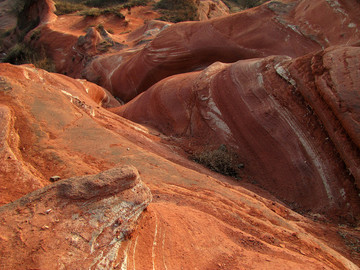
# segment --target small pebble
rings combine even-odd
[[[61,177],[59,176],[52,176],[52,178],[51,176],[49,180],[52,182],[55,182],[61,180]]]

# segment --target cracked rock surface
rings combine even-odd
[[[130,238],[136,226],[136,222],[139,216],[151,201],[152,197],[150,190],[141,180],[136,169],[130,166],[116,168],[94,175],[66,179],[33,192],[12,203],[0,207],[0,230],[2,234],[0,239],[1,257],[0,269],[63,269],[111,269],[123,263],[123,258],[118,253],[123,241]],[[16,253],[11,252],[16,249]]]

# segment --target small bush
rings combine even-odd
[[[82,10],[79,14],[83,16],[93,17],[97,17],[101,15],[106,15],[111,14],[115,15],[119,18],[121,19],[125,19],[125,16],[120,12],[120,8],[113,7],[111,8],[107,8],[103,9],[97,8],[88,8],[84,10]]]
[[[235,12],[255,7],[260,5],[267,1],[265,0],[223,0],[224,3],[229,7],[230,11]]]
[[[86,7],[85,5],[77,3],[74,3],[62,1],[58,1],[55,5],[56,9],[55,14],[58,15],[72,14],[73,13],[84,10]]]
[[[130,2],[124,4],[124,6],[123,4],[124,8],[129,8],[137,6],[145,6],[151,1],[149,0],[133,0],[129,1]]]
[[[189,21],[193,21],[198,20],[197,6],[193,0],[161,0],[155,5],[155,9],[159,9],[162,15],[159,19],[161,20],[174,22]]]
[[[34,64],[34,66],[38,68],[43,69],[49,72],[56,72],[55,64],[53,62],[51,58],[47,57],[46,53],[44,48],[42,47],[40,51],[33,57],[33,61],[30,63]]]
[[[27,46],[26,47],[23,43],[19,43],[15,45],[9,50],[9,51],[6,56],[3,60],[3,62],[5,62],[13,64],[22,64],[26,63],[29,56],[31,52]]]
[[[239,4],[245,9],[252,8],[260,5],[266,1],[260,0],[238,0]]]
[[[20,0],[15,0],[9,3],[11,3],[11,9],[10,11],[12,14],[19,15],[20,13],[23,9],[26,3],[24,2],[26,1]]]
[[[41,35],[41,30],[39,29],[35,29],[31,35],[30,38],[31,41],[35,40],[39,40]]]
[[[121,19],[125,19],[125,17],[120,11],[121,8],[119,7],[112,7],[110,8],[106,8],[102,10],[101,9],[101,13],[102,15],[111,14],[116,15],[117,17]]]
[[[101,15],[101,10],[98,8],[89,8],[91,9],[86,9],[81,11],[79,14],[83,16],[92,17],[97,17]]]
[[[2,30],[0,35],[0,39],[6,38],[7,37],[11,35],[15,30],[15,28],[7,30],[6,31]]]
[[[92,7],[99,7],[97,8],[107,7],[115,5],[122,4],[128,1],[126,0],[87,0],[86,2],[85,0],[85,5]]]
[[[55,0],[56,12],[54,12],[58,15],[71,14],[71,13],[80,12],[80,15],[94,17],[107,14],[114,14],[120,18],[124,18],[120,11],[122,9],[130,8],[136,6],[143,6],[148,4],[150,0],[106,0],[108,1],[100,0]]]
[[[106,40],[105,40],[101,42],[97,45],[97,50],[101,52],[107,52],[113,45],[112,43]]]
[[[12,47],[6,56],[1,62],[5,62],[17,65],[24,64],[34,64],[38,68],[46,70],[50,72],[55,72],[55,67],[51,59],[46,56],[45,48],[44,50],[43,46],[40,50],[31,49],[27,44],[23,43],[19,43]]]
[[[238,177],[238,170],[242,165],[237,163],[238,157],[236,153],[228,149],[225,145],[221,145],[220,147],[214,150],[207,149],[203,151],[194,154],[191,159],[198,163],[203,165],[209,169],[227,176]]]

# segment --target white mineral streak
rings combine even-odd
[[[157,269],[155,267],[155,257],[156,259],[155,249],[157,245],[157,241],[158,225],[158,219],[156,213],[155,214],[155,224],[156,222],[155,228],[153,244],[152,249],[152,266],[153,270]]]
[[[222,114],[219,108],[213,98],[213,89],[211,85],[212,78],[218,73],[218,71],[223,69],[228,65],[218,62],[216,62],[203,71],[199,76],[198,81],[194,84],[198,86],[194,90],[199,91],[206,89],[208,92],[198,97],[201,102],[204,103],[204,108],[206,108],[202,110],[203,117],[209,122],[211,127],[221,131],[226,139],[230,138],[232,133],[229,127],[222,118]]]
[[[302,130],[299,126],[296,121],[286,109],[278,103],[276,99],[271,94],[261,95],[260,93],[264,91],[264,87],[262,75],[260,77],[261,71],[259,68],[261,64],[254,61],[254,63],[245,63],[245,65],[249,65],[248,69],[253,69],[253,78],[246,77],[250,80],[251,78],[258,83],[258,87],[254,86],[251,90],[255,96],[259,93],[259,103],[261,101],[261,106],[266,106],[275,109],[277,113],[277,117],[282,121],[286,123],[284,126],[288,126],[296,136],[310,158],[320,177],[324,186],[330,204],[333,204],[333,197],[330,186],[328,182],[329,177],[326,172],[326,169],[321,160],[318,153],[313,149],[315,149],[307,138]],[[242,100],[251,112],[253,106],[248,101],[245,94],[246,90],[236,74],[234,70],[232,77],[239,90],[239,93],[243,96]],[[288,82],[295,87],[296,83],[294,79],[291,78],[291,74],[279,63],[274,66],[274,68],[279,75]],[[263,128],[267,130],[269,134],[273,134],[272,130],[264,123]],[[264,121],[254,113],[254,117],[257,117],[259,122]]]

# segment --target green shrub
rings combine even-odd
[[[15,30],[15,28],[11,29],[4,31],[5,30],[1,31],[0,38],[0,39],[5,38],[11,35]]]
[[[86,7],[85,5],[78,3],[74,3],[62,1],[57,1],[55,5],[56,9],[55,14],[57,15],[61,15],[74,13],[85,9]]]
[[[112,8],[99,9],[101,8],[89,8],[82,10],[79,14],[83,16],[93,17],[97,17],[101,15],[105,15],[110,14],[116,15],[117,17],[121,19],[125,19],[125,16],[120,12],[120,8],[114,7],[110,7]]]
[[[237,154],[233,151],[228,149],[225,145],[222,145],[216,149],[206,149],[200,152],[195,153],[193,156],[189,157],[196,162],[203,165],[211,170],[228,176],[237,177],[238,175],[238,169],[243,167],[243,164],[238,164],[238,158]]]
[[[175,22],[187,21],[191,21],[198,20],[197,6],[193,0],[161,0],[155,5],[155,9],[159,9],[162,15],[159,19],[161,20]]]
[[[97,8],[107,7],[115,5],[122,4],[127,2],[127,0],[88,0],[83,3],[86,5],[92,7],[99,7]]]
[[[124,18],[120,11],[121,9],[130,8],[136,6],[143,6],[148,4],[150,0],[106,0],[108,1],[102,0],[55,0],[56,12],[54,12],[58,15],[71,14],[71,13],[80,12],[80,15],[94,17],[107,14],[113,14],[121,18]]]
[[[40,50],[31,49],[27,44],[23,43],[18,43],[13,46],[2,61],[5,62],[17,65],[24,64],[34,64],[37,68],[41,68],[51,72],[55,72],[55,67],[51,59],[46,56],[45,48],[44,50],[43,46]]]
[[[223,1],[229,8],[231,12],[235,12],[251,8],[255,7],[264,3],[267,0],[223,0]]]
[[[11,2],[11,11],[10,11],[12,14],[19,15],[20,13],[23,9],[26,3],[26,1],[20,0],[15,0]]]
[[[44,48],[42,47],[40,51],[41,52],[38,52],[31,63],[34,64],[35,67],[43,69],[49,72],[56,72],[55,64],[53,62],[51,58],[47,57],[46,53]]]
[[[105,40],[101,42],[97,45],[97,50],[101,52],[107,52],[113,45],[112,43],[106,40]]]
[[[98,8],[89,8],[91,9],[86,9],[82,10],[79,14],[83,16],[92,17],[97,17],[101,15],[101,10]]]
[[[145,6],[151,1],[149,0],[131,0],[130,2],[129,0],[127,4],[126,2],[123,6],[125,7],[123,8],[129,8],[137,6]]]
[[[35,40],[39,40],[39,39],[41,35],[41,30],[39,29],[35,29],[31,35],[30,38],[31,41]]]
[[[24,63],[28,55],[29,54],[28,49],[24,44],[20,43],[21,44],[17,44],[10,49],[6,56],[3,60],[3,62],[7,62],[13,64],[20,63]]]
[[[115,15],[119,18],[121,19],[125,19],[125,17],[120,11],[121,8],[119,7],[109,7],[111,8],[106,8],[102,10],[101,9],[101,14],[103,15],[107,14],[111,14]]]

